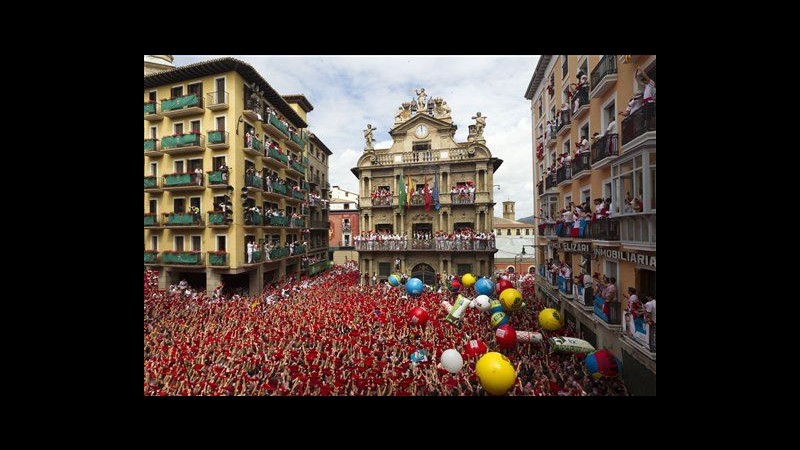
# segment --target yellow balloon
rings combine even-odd
[[[564,324],[564,320],[556,309],[550,308],[546,308],[541,311],[538,318],[540,327],[547,331],[555,331],[561,328]]]
[[[500,296],[500,300],[508,311],[513,311],[517,310],[521,306],[522,300],[522,294],[517,290],[512,288],[504,289]]]
[[[497,352],[489,352],[482,356],[478,361],[476,365],[476,373],[484,389],[491,394],[496,395],[503,395],[513,386],[516,380],[516,374],[514,368],[507,357]]]
[[[470,287],[477,281],[475,277],[470,273],[466,273],[468,274],[463,275],[461,280],[464,287]]]

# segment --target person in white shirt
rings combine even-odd
[[[252,263],[253,255],[253,244],[252,242],[248,242],[246,246],[247,250],[248,262],[248,264]]]
[[[642,106],[642,92],[637,92],[630,100],[627,107],[625,111],[620,112],[619,115],[626,117],[634,113],[639,110]]]
[[[656,86],[654,81],[648,77],[646,73],[639,68],[637,68],[636,76],[640,83],[644,85],[644,91],[642,101],[643,104],[651,103],[651,102],[655,103],[656,99]]]
[[[617,128],[616,121],[612,120],[608,125],[605,133],[606,135],[611,134],[617,134]]]
[[[649,316],[653,329],[655,328],[656,320],[656,299],[652,297],[645,305],[645,309]]]

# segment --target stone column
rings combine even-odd
[[[207,279],[206,288],[206,292],[210,295],[221,283],[221,276],[218,271],[211,268],[206,268],[206,281]]]

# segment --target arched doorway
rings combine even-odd
[[[415,265],[412,271],[411,277],[420,279],[424,284],[432,286],[435,284],[435,271],[430,265],[423,263]]]

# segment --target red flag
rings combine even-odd
[[[424,192],[424,197],[425,195],[424,204],[424,209],[429,212],[432,202],[432,197],[431,192],[428,184],[427,177],[427,175],[425,179]]]

